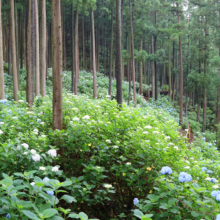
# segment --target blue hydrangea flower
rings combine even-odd
[[[48,183],[50,179],[47,177],[46,176],[43,180],[44,183],[45,181],[45,185],[48,185]]]
[[[210,170],[207,170],[208,175],[209,174],[212,174],[214,172]]]
[[[203,172],[207,170],[207,168],[206,167],[202,167],[201,169]]]
[[[139,202],[138,198],[134,198],[133,203],[135,205],[139,203]]]
[[[192,180],[192,176],[191,175],[184,172],[181,172],[179,175],[179,182],[190,182]]]
[[[204,141],[206,141],[206,138],[204,137],[201,139]]]
[[[41,119],[37,119],[37,122],[40,123],[41,121]]]
[[[212,197],[216,197],[218,195],[218,191],[212,191],[211,194]]]
[[[4,99],[0,100],[0,102],[1,104],[5,104],[7,101],[7,99]]]
[[[216,179],[215,178],[211,178],[210,181],[210,182],[215,183]]]
[[[220,201],[220,194],[219,192],[216,196],[216,200],[219,201]]]
[[[210,143],[207,145],[211,147],[213,145]]]
[[[172,169],[170,167],[166,166],[164,167],[162,167],[161,172],[162,175],[168,174],[172,174]]]
[[[220,220],[220,215],[219,213],[216,217],[216,220]]]
[[[46,191],[49,196],[50,196],[54,195],[54,191]]]
[[[7,218],[11,219],[11,217],[9,213],[6,215],[6,219]]]

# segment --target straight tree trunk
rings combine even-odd
[[[202,131],[205,132],[206,126],[206,118],[207,102],[207,90],[208,89],[204,88],[204,99],[203,114],[203,126]],[[204,74],[208,73],[207,72],[207,58],[205,54],[204,65]],[[207,38],[207,17],[204,19],[206,19],[205,28],[205,38]],[[207,53],[207,45],[205,42],[205,53]]]
[[[152,72],[151,70],[152,76],[152,97],[155,98],[155,64],[154,63],[156,62],[152,61],[152,67],[151,68]],[[154,39],[152,35],[152,54],[154,54]]]
[[[180,73],[180,105],[179,120],[179,121],[180,126],[183,122],[183,72],[182,57],[182,45],[181,36],[179,36],[179,57]],[[178,22],[180,25],[180,13],[178,9]],[[178,3],[177,6],[178,8]]]
[[[114,53],[113,56],[113,80],[115,80],[115,62]]]
[[[27,76],[27,80],[26,99],[28,103],[29,108],[32,108],[32,106],[34,102],[34,84],[35,58],[35,39],[36,41],[35,34],[35,0],[29,0],[29,9],[28,28],[28,33],[27,52]]]
[[[0,99],[5,99],[4,83],[4,74],[3,59],[4,47],[3,49],[2,29],[3,31],[2,26],[1,11],[1,0],[0,1]]]
[[[83,69],[86,70],[86,52],[85,37],[85,29],[84,25],[85,27],[84,18],[84,12],[83,10],[82,23],[82,34],[83,48]]]
[[[74,43],[75,45],[74,32],[74,6],[72,2],[72,35],[71,33],[72,37],[71,39],[72,45],[71,44],[72,48],[72,51],[71,49],[72,53],[72,60],[71,64],[72,62],[71,68],[72,66],[72,93],[74,93],[74,77],[75,67],[74,63],[75,65],[75,61],[74,57],[75,58],[74,54],[75,48]]]
[[[139,67],[140,75],[140,80],[139,83],[140,81],[139,94],[142,95],[143,93],[143,63],[141,60],[140,65],[140,69]],[[140,43],[140,51],[142,51],[143,47],[143,40],[141,36]]]
[[[47,42],[46,35],[46,0],[42,0],[42,4],[41,5],[42,9],[41,26],[41,74],[40,78],[41,94],[42,97],[46,96],[46,64],[47,56],[46,47],[47,49],[46,40]]]
[[[134,5],[134,1],[133,3],[133,7],[131,4],[131,0],[129,0],[130,12],[130,16],[131,32],[131,51],[132,67],[132,73],[133,87],[134,105],[135,108],[136,106],[136,92],[135,77],[135,67],[134,52],[134,41],[133,26],[133,21]]]
[[[119,108],[122,108],[122,60],[121,43],[121,0],[116,0],[116,90],[117,102],[119,106]]]
[[[53,130],[57,129],[62,130],[62,41],[61,20],[61,1],[59,0],[52,0],[52,41],[53,53],[52,57],[53,61],[52,60],[53,70]]]
[[[95,35],[94,20],[94,11],[92,8],[91,12],[91,16],[92,30],[92,46],[93,62],[93,95],[94,99],[97,99],[97,91],[96,76],[96,64],[95,49]]]
[[[114,42],[114,31],[113,18],[114,14],[113,16],[113,5],[111,8],[111,45],[110,60],[110,65],[109,80],[109,95],[111,100],[112,83],[112,74],[113,58],[113,48],[114,44],[113,46]]]
[[[78,95],[78,87],[79,71],[79,47],[78,32],[78,6],[76,12],[76,13],[75,34],[75,83],[74,87],[75,91],[75,95]]]
[[[158,66],[156,61],[154,62],[155,66],[155,100],[158,100]],[[155,36],[154,43],[155,44],[154,49],[154,53],[158,52],[157,51],[157,36]],[[157,25],[157,11],[155,11],[155,25]]]
[[[172,89],[171,78],[171,55],[170,40],[170,34],[168,37],[169,41],[168,50],[168,68],[169,82],[169,95],[171,99],[171,96],[172,92],[171,94]]]
[[[13,83],[14,101],[18,102],[18,77],[17,72],[18,74],[17,67],[16,49],[15,33],[15,29],[14,14],[14,0],[10,0],[10,33],[11,37],[12,55],[12,67]]]
[[[35,73],[36,80],[36,96],[39,96],[40,94],[40,65],[39,48],[39,23],[38,6],[38,1],[35,1],[35,24],[36,30],[35,28],[36,44],[36,60],[35,58],[36,64],[35,72],[36,74]]]

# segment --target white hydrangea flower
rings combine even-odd
[[[17,147],[17,150],[21,150],[21,146],[19,144]]]
[[[114,149],[118,149],[120,147],[116,146],[113,146]]]
[[[25,143],[21,144],[21,146],[22,146],[26,149],[30,148],[29,147],[29,145]]]
[[[54,149],[50,149],[47,153],[52,157],[56,157],[57,155],[57,151]]]
[[[24,152],[23,155],[27,155],[28,153],[29,152]]]
[[[41,125],[44,125],[46,123],[44,122],[40,122]]]
[[[159,134],[159,132],[157,131],[153,131],[153,134]]]
[[[90,119],[90,116],[89,115],[86,115],[81,119],[88,120]]]
[[[36,162],[40,161],[40,155],[38,154],[36,154],[32,156],[32,159]]]
[[[0,130],[0,134],[3,134],[3,132],[4,131]]]
[[[213,184],[212,188],[216,189],[220,187],[218,185],[214,185]]]
[[[12,119],[18,119],[18,117],[12,117]]]
[[[33,187],[35,184],[35,182],[30,183]]]
[[[71,120],[75,121],[79,121],[80,119],[77,117],[75,117]]]
[[[54,172],[58,172],[59,168],[55,166],[54,168],[53,166],[51,170]]]
[[[46,138],[46,135],[41,135],[42,138]]]
[[[143,134],[148,134],[148,132],[146,131],[144,131]]]
[[[24,102],[24,100],[18,100],[18,102]]]
[[[45,167],[41,166],[40,165],[39,170],[45,171],[47,169]]]
[[[167,136],[166,135],[165,140],[170,140],[170,138],[171,137]]]
[[[153,128],[149,125],[148,125],[143,128],[147,129],[151,129]]]
[[[107,188],[111,188],[113,186],[110,184],[105,184],[104,187]]]
[[[212,179],[209,177],[207,177],[206,180],[210,181]]]
[[[187,169],[191,169],[190,168],[189,166],[187,166],[183,168]]]
[[[176,146],[174,146],[174,149],[178,150],[180,149]]]
[[[111,140],[107,139],[106,141],[107,143],[111,143]]]
[[[126,165],[131,165],[131,163],[129,162],[127,162]]]
[[[0,124],[4,124],[4,122],[0,122]]]
[[[35,155],[36,154],[36,150],[32,149],[31,150],[31,154]]]

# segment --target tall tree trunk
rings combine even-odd
[[[12,47],[11,40],[12,42],[11,29],[11,20],[10,15],[11,17],[11,13],[12,12],[8,13],[8,20],[10,21],[8,25],[8,71],[9,75],[12,75],[11,61]],[[14,85],[14,81],[13,79],[13,83]]]
[[[202,131],[205,132],[206,126],[206,118],[207,102],[207,90],[208,89],[204,88],[204,99],[203,114],[203,126]],[[205,52],[204,67],[204,74],[208,73],[207,72],[207,54],[206,56],[207,50],[207,43],[205,43]],[[206,19],[205,28],[205,37],[207,40],[207,17],[204,19]]]
[[[41,79],[40,83],[41,89],[41,95],[43,98],[46,94],[46,59],[47,54],[46,49],[47,48],[46,41],[47,41],[46,36],[46,0],[42,0],[42,4],[41,5],[42,9],[41,26],[41,74],[40,79]]]
[[[17,97],[18,91],[18,83],[17,66],[16,49],[15,32],[14,12],[14,0],[10,0],[10,33],[11,37],[12,55],[12,67],[13,83],[14,101],[18,102],[18,95]]]
[[[75,83],[74,85],[75,95],[78,95],[78,87],[79,71],[79,46],[78,42],[79,44],[78,35],[78,6],[76,12],[76,13],[75,34]]]
[[[156,60],[154,63],[155,65],[155,100],[158,100],[158,68]],[[155,45],[154,48],[154,53],[158,52],[157,51],[157,37],[155,34],[154,45]],[[155,25],[157,25],[157,11],[155,11]]]
[[[198,100],[197,115],[197,121],[200,122],[200,117],[201,103],[201,89],[199,86],[198,91]],[[199,50],[199,74],[201,74],[202,67],[201,62],[201,49],[200,49]],[[199,48],[200,48],[200,42],[199,40]]]
[[[72,69],[72,93],[74,93],[74,79],[75,65],[74,66],[75,62],[75,58],[74,60],[75,56],[74,55],[75,48],[74,44],[75,46],[74,31],[74,5],[72,2],[72,35],[71,33],[72,37],[71,39],[72,45],[71,44],[72,48],[72,51],[71,49],[72,53],[72,63],[71,61],[72,65],[71,67]]]
[[[155,65],[153,60],[152,63],[151,71],[152,75],[152,97],[155,98]],[[152,35],[152,45],[151,50],[152,48],[152,54],[154,54],[154,39]]]
[[[1,11],[1,0],[0,1],[0,99],[5,99],[4,83],[4,75],[3,60],[3,50],[4,50],[3,46],[2,37],[2,29],[3,31],[2,26]]]
[[[168,50],[168,68],[169,82],[169,93],[170,99],[171,97],[172,92],[171,94],[172,89],[171,76],[171,54],[170,39],[170,34],[168,37],[169,41]]]
[[[110,60],[110,65],[109,80],[109,95],[111,100],[112,83],[112,74],[113,58],[113,54],[114,38],[114,31],[113,18],[114,14],[113,16],[113,5],[111,8],[111,45]]]
[[[96,64],[95,49],[95,35],[94,20],[94,11],[92,8],[91,12],[91,16],[92,32],[92,46],[93,62],[93,95],[94,99],[97,99],[97,91],[96,76]]]
[[[113,80],[115,80],[115,62],[114,53],[113,56]]]
[[[183,73],[182,58],[182,45],[181,36],[179,36],[179,57],[180,73],[180,105],[179,120],[179,124],[181,125],[183,121]],[[180,25],[180,13],[178,9],[178,22]],[[177,7],[179,6],[177,3]]]
[[[122,106],[122,60],[121,43],[121,0],[116,0],[116,86],[117,104],[118,102],[120,109]]]
[[[84,12],[83,10],[82,23],[82,34],[83,48],[83,69],[86,70],[86,52],[85,37],[85,29],[84,24],[85,26],[84,19]]]
[[[40,65],[39,48],[39,23],[38,6],[38,1],[35,1],[35,25],[36,29],[35,33],[36,39],[36,57],[35,62],[36,60],[36,66],[35,70],[36,74],[35,73],[36,79],[36,96],[39,96],[40,94]]]
[[[132,67],[132,73],[133,87],[134,105],[135,108],[136,106],[136,92],[135,77],[135,67],[134,52],[134,41],[133,26],[133,21],[134,5],[134,1],[133,3],[133,7],[131,4],[131,0],[129,0],[130,12],[130,16],[131,32],[131,51]]]
[[[65,22],[65,8],[63,4],[63,11],[62,9],[63,13],[63,17],[62,15],[63,20],[62,24],[63,34],[63,65],[65,71],[67,69],[66,64],[67,63],[66,60],[66,37]]]
[[[28,33],[27,52],[27,76],[27,80],[26,99],[28,103],[29,108],[31,108],[34,102],[34,84],[35,58],[35,15],[35,0],[29,0],[29,9],[28,28]]]
[[[140,65],[140,69],[139,67],[140,75],[140,80],[139,83],[140,81],[139,88],[139,94],[142,95],[143,93],[143,63],[141,60]],[[142,51],[143,47],[143,40],[141,36],[140,43],[140,51]]]
[[[52,60],[53,70],[53,130],[57,129],[62,130],[62,41],[61,20],[61,4],[60,0],[52,0],[52,37],[53,53],[52,57],[53,61]]]

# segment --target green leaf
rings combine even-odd
[[[81,219],[82,220],[88,220],[88,217],[85,213],[81,212],[80,211],[79,216]]]
[[[26,210],[22,210],[22,211],[24,214],[25,215],[31,219],[36,220],[40,220],[34,213]]]
[[[200,214],[194,211],[192,211],[191,214],[193,217],[199,217],[200,215]]]
[[[11,178],[7,177],[8,178],[3,179],[1,182],[3,186],[7,188],[11,185],[13,184],[13,182]]]
[[[53,216],[59,212],[55,209],[47,209],[43,211],[43,214],[44,218],[49,218]]]
[[[69,186],[73,183],[70,181],[67,181],[60,183],[59,186]]]
[[[54,216],[49,220],[64,220],[62,217],[58,216]]]
[[[14,173],[15,176],[24,177],[24,175],[20,173]]]
[[[64,200],[68,203],[77,202],[77,201],[74,197],[67,195],[65,195],[60,198]]]
[[[134,215],[139,218],[141,219],[144,215],[140,210],[135,209],[134,211]]]
[[[77,218],[78,220],[79,216],[80,215],[73,213],[71,215],[70,213],[68,217],[71,218]]]

